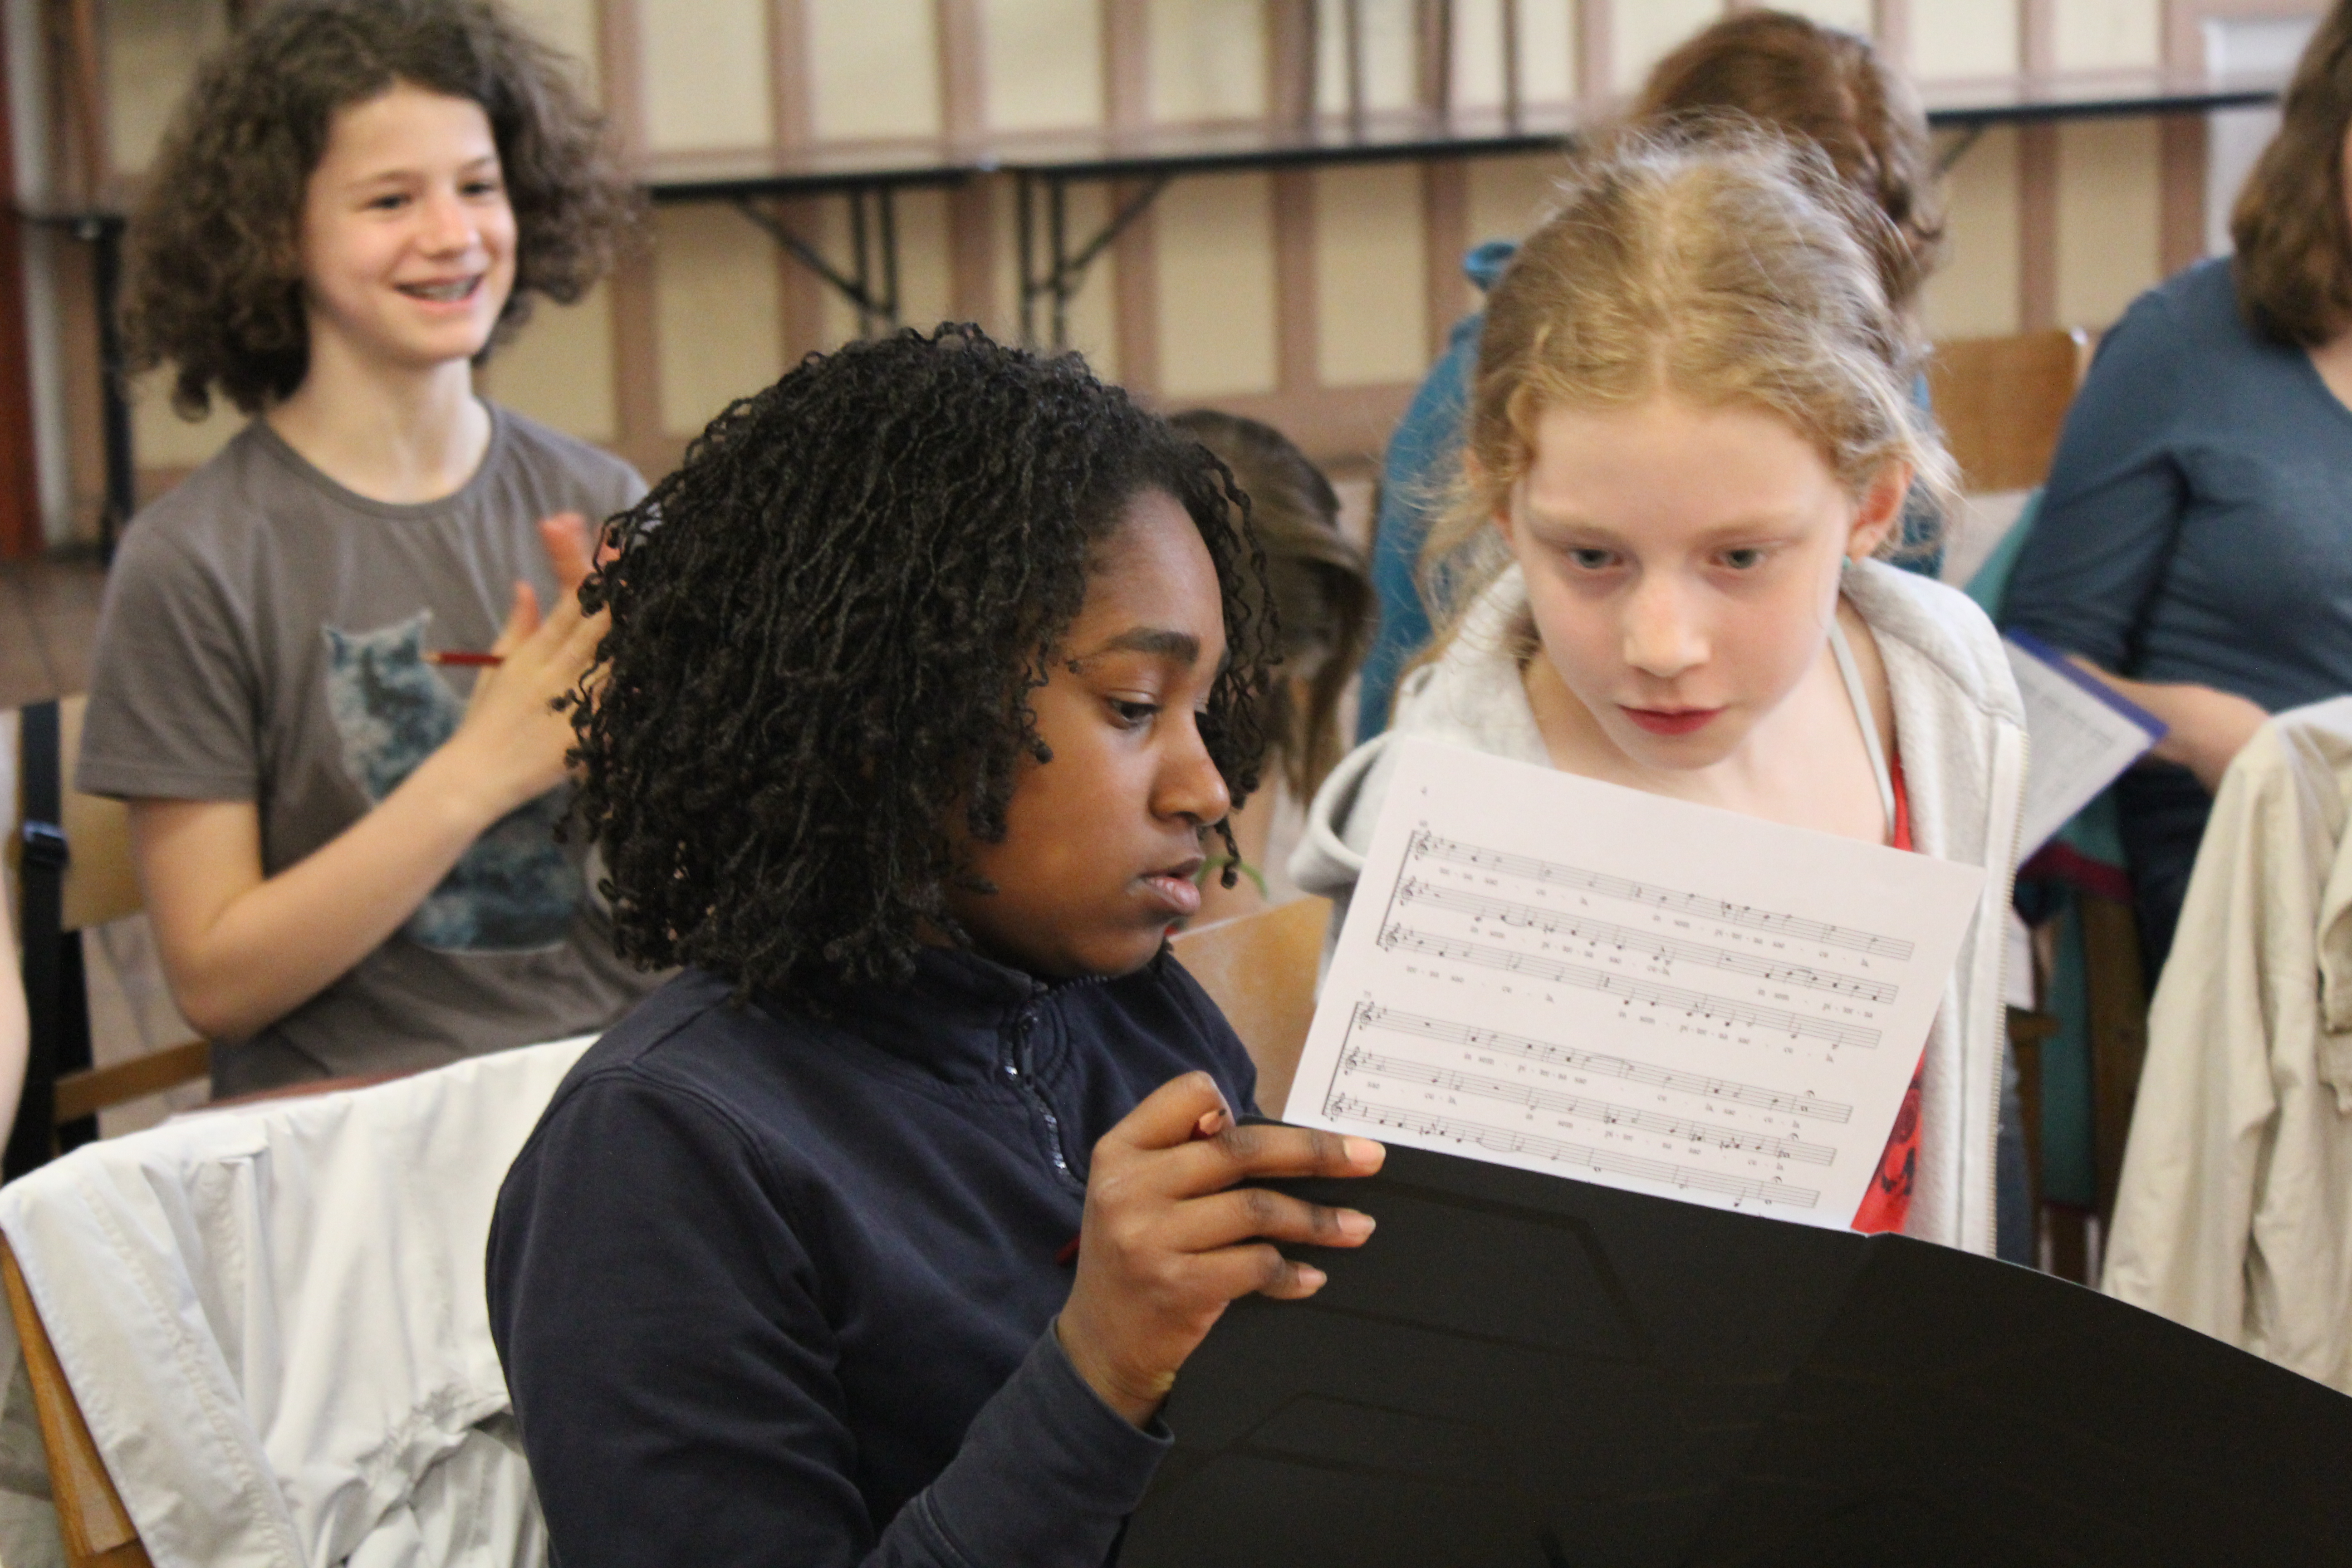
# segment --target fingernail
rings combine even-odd
[[[1302,1264],[1297,1267],[1296,1277],[1299,1283],[1311,1289],[1319,1288],[1328,1282],[1328,1277],[1322,1270],[1310,1265]]]
[[[1339,1226],[1343,1237],[1349,1240],[1360,1242],[1372,1235],[1378,1222],[1371,1215],[1357,1211],[1342,1211],[1339,1220]]]
[[[1376,1165],[1384,1159],[1385,1150],[1383,1145],[1374,1141],[1352,1136],[1345,1140],[1343,1151],[1351,1163],[1365,1166]]]

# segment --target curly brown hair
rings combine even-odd
[[[173,405],[184,418],[203,418],[216,389],[247,415],[291,394],[308,373],[309,349],[299,261],[299,229],[308,179],[322,157],[336,111],[404,83],[479,104],[489,120],[517,226],[517,279],[491,341],[501,343],[527,320],[534,292],[570,304],[601,276],[636,206],[634,190],[620,178],[601,117],[571,86],[565,60],[488,0],[285,0],[268,10],[205,65],[174,117],[130,224],[123,317],[131,370],[173,365]]]
[[[2313,34],[2285,92],[2280,129],[2263,151],[2242,187],[2231,213],[2237,293],[2249,325],[2276,341],[2313,347],[2327,342],[2352,324],[2352,226],[2347,226],[2345,144],[2352,121],[2352,0],[2339,0]]]
[[[1928,127],[1918,98],[1906,78],[1885,63],[1868,39],[1790,13],[1759,9],[1738,12],[1694,36],[1654,66],[1630,117],[1636,121],[1733,110],[1779,129],[1808,137],[1821,148],[1841,178],[1884,211],[1890,225],[1865,233],[1885,291],[1897,310],[1906,310],[1940,257],[1946,230],[1937,194]]]

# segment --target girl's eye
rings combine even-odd
[[[1113,715],[1120,727],[1132,730],[1143,728],[1159,713],[1159,704],[1113,698],[1107,700]]]
[[[1723,563],[1733,570],[1743,572],[1752,570],[1764,563],[1766,557],[1763,549],[1753,547],[1744,547],[1724,551],[1720,558]]]
[[[488,196],[498,195],[502,186],[495,180],[477,180],[467,184],[463,188],[464,194],[472,196]]]
[[[1570,562],[1580,570],[1596,572],[1605,570],[1616,563],[1613,552],[1602,548],[1571,548],[1567,552]]]
[[[390,211],[404,204],[406,199],[404,195],[397,193],[389,193],[373,198],[367,204],[371,208]]]

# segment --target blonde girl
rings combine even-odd
[[[1844,189],[1823,159],[1752,127],[1718,124],[1627,138],[1582,163],[1492,296],[1474,380],[1462,475],[1423,559],[1431,600],[1447,610],[1431,654],[1402,682],[1393,734],[1430,739],[1789,824],[1986,867],[1993,874],[1877,1177],[1854,1223],[1990,1252],[1994,1244],[2002,921],[2026,754],[2021,706],[1993,628],[1963,595],[1887,564],[1912,482],[1948,495],[1950,464],[1908,395],[1920,351],[1885,294],[1862,238],[1886,220]],[[1354,883],[1392,767],[1385,735],[1352,752],[1319,791],[1292,872],[1302,887],[1343,900]]]

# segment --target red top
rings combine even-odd
[[[1916,1165],[1920,1120],[1921,1078],[1925,1058],[1924,1048],[1877,1168],[1850,1227],[1863,1233],[1900,1232],[1907,1215]],[[1906,851],[1915,850],[1905,776],[1899,758],[1889,757],[1889,768],[1894,805],[1891,847]]]

